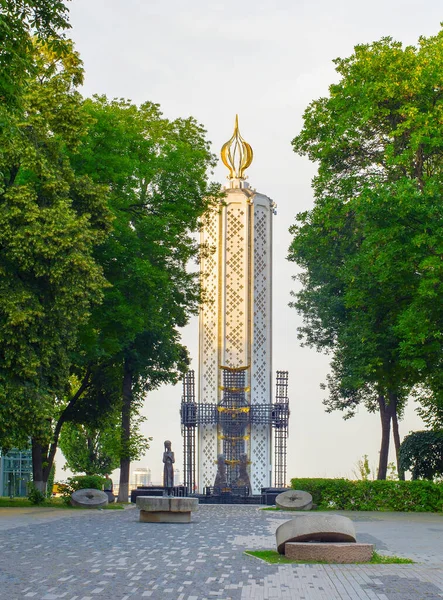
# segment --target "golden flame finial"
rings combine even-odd
[[[229,170],[229,179],[244,179],[244,171],[249,167],[252,162],[253,156],[253,152],[251,146],[241,137],[238,125],[238,115],[236,115],[234,132],[231,138],[223,146],[221,150],[221,157],[223,162]]]

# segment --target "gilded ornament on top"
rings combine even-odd
[[[253,152],[251,146],[241,137],[238,125],[238,114],[236,116],[234,132],[230,140],[223,145],[221,152],[222,161],[229,170],[229,179],[245,179],[244,171],[251,165],[253,158]]]

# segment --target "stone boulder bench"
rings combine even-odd
[[[278,495],[275,500],[276,507],[284,510],[299,511],[308,511],[312,509],[313,505],[312,495],[307,492],[299,490],[287,490]]]
[[[302,561],[323,561],[329,563],[349,563],[368,562],[371,558],[375,547],[371,544],[356,543],[356,534],[354,524],[348,517],[332,514],[311,514],[298,516],[281,524],[276,531],[277,550],[280,554],[284,554],[289,558]]]
[[[95,489],[87,488],[85,489],[77,490],[72,493],[70,502],[72,506],[84,508],[101,508],[108,505],[108,496],[105,492]]]
[[[136,499],[136,506],[140,511],[140,522],[161,523],[191,523],[191,512],[198,510],[198,498],[180,497],[138,496]]]

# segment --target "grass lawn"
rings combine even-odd
[[[261,550],[257,551],[247,550],[245,554],[262,560],[270,564],[335,564],[333,563],[328,563],[325,561],[310,561],[302,560],[304,561],[290,559],[273,550]],[[370,561],[363,563],[354,563],[357,564],[412,564],[415,562],[410,559],[393,556],[389,556],[381,555],[376,552],[374,552]]]
[[[22,497],[18,498],[0,497],[0,508],[7,507],[25,508],[30,507],[37,508],[41,507],[46,508],[50,507],[54,508],[71,509],[82,509],[78,507],[73,507],[69,504],[66,504],[62,497],[55,497],[49,498],[39,505],[32,504],[27,498]],[[106,510],[116,510],[123,509],[123,505],[119,503],[112,504],[109,504],[102,508]],[[91,510],[90,508],[85,510]]]

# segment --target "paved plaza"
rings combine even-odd
[[[275,549],[275,527],[291,517],[290,513],[263,511],[258,506],[202,505],[190,524],[138,523],[138,509],[131,507],[123,511],[78,511],[47,509],[0,509],[0,599],[11,600],[33,599],[38,600],[94,600],[102,598],[117,600],[151,599],[180,600],[226,599],[359,600],[440,600],[443,596],[443,514],[343,513],[355,521],[358,541],[374,543],[379,552],[409,557],[418,562],[411,565],[270,565],[242,553],[247,549]]]

